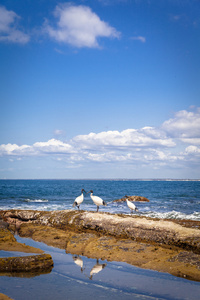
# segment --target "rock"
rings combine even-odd
[[[43,255],[39,255],[20,257],[16,257],[0,258],[0,273],[5,272],[33,272],[38,271],[51,270],[53,266],[53,262],[52,257],[48,254],[41,254]]]
[[[125,202],[127,198],[129,201],[136,202],[150,202],[150,200],[144,197],[140,196],[129,196],[125,195],[125,196],[119,199],[114,200],[113,202]]]
[[[29,246],[28,246],[24,244],[18,243],[12,233],[7,229],[1,229],[0,227],[0,250],[9,251],[16,251],[30,253],[43,253],[43,251],[39,249]]]
[[[53,265],[53,261],[50,255],[44,254],[40,255],[36,255],[23,257],[0,258],[0,273],[9,276],[17,276],[24,277],[24,272],[29,272],[28,277],[36,276],[42,273],[49,273],[51,270]],[[43,251],[39,249],[19,243],[16,240],[12,233],[6,228],[0,228],[0,250],[10,251],[14,251],[30,253],[43,253]],[[17,271],[17,275],[15,274]]]
[[[91,232],[103,235],[107,234],[119,238],[128,238],[133,240],[162,245],[175,246],[185,249],[191,250],[196,253],[200,253],[200,230],[195,228],[188,228],[170,220],[159,220],[142,217],[111,214],[107,213],[100,213],[84,211],[78,211],[66,210],[64,211],[54,211],[50,212],[44,211],[41,212],[37,211],[33,211],[31,215],[31,223],[50,226],[56,228],[67,230],[70,229],[81,232]],[[1,212],[8,222],[12,224],[18,220],[18,215],[21,220],[26,219],[25,224],[27,224],[27,211],[14,210],[16,211],[9,212],[11,211]]]
[[[0,229],[4,229],[8,228],[9,224],[3,220],[3,219],[0,215]]]
[[[189,279],[200,281],[200,273],[199,269],[200,261],[200,222],[194,221],[163,220],[147,218],[134,215],[132,216],[93,212],[68,210],[60,211],[32,211],[32,213],[25,211],[13,210],[11,211],[1,211],[0,214],[13,226],[20,220],[19,234],[26,237],[30,237],[38,241],[42,241],[49,245],[66,249],[66,252],[78,255],[84,255],[93,258],[119,261],[123,261],[141,267],[166,272]],[[27,218],[31,215],[31,221]]]
[[[1,293],[0,294],[0,300],[11,300],[13,299]]]

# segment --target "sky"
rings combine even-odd
[[[0,179],[108,179],[112,178],[141,179],[157,178],[188,179],[200,179],[200,0],[99,0],[61,1],[51,0],[1,0],[0,11]]]

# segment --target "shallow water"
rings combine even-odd
[[[102,299],[121,299],[126,300],[141,299],[148,300],[163,299],[170,300],[174,299],[187,300],[195,300],[199,299],[200,291],[200,283],[180,278],[175,277],[169,274],[138,268],[125,263],[117,262],[99,261],[82,256],[77,257],[70,254],[66,254],[64,250],[48,246],[43,243],[36,242],[30,239],[17,237],[17,240],[22,243],[39,248],[52,255],[54,263],[54,267],[51,273],[30,278],[0,276],[0,292],[5,294],[16,300],[26,299],[27,300],[51,300],[55,299],[60,300],[66,299],[70,300],[81,299],[79,300],[93,299],[97,300]],[[104,265],[103,269],[100,265]]]
[[[100,206],[100,211],[115,213],[129,214],[130,210],[125,203],[112,203],[113,200],[121,198],[126,195],[136,195],[148,198],[151,202],[141,203],[137,202],[136,204],[139,210],[138,215],[157,218],[180,219],[188,219],[200,221],[200,181],[150,181],[128,180],[0,180],[0,209],[4,210],[9,209],[22,209],[45,210],[55,210],[72,209],[72,205],[76,197],[80,195],[82,187],[87,191],[92,189],[95,195],[99,196],[109,204],[105,207]],[[84,210],[92,211],[96,210],[96,205],[94,205],[88,193],[80,207]]]

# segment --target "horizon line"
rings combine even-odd
[[[77,179],[69,178],[0,178],[0,180],[117,180],[121,181],[120,180],[141,181],[200,181],[200,178],[193,179],[187,178],[150,178],[75,178]]]

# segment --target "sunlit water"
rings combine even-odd
[[[105,207],[100,207],[100,211],[115,213],[120,213],[129,214],[130,211],[125,203],[112,203],[113,200],[121,198],[126,195],[133,195],[142,196],[148,198],[151,202],[136,203],[139,210],[138,214],[150,217],[174,219],[183,219],[200,220],[200,181],[154,181],[122,180],[0,180],[0,209],[19,209],[50,210],[77,209],[72,207],[75,198],[80,195],[82,187],[87,191],[93,190],[95,195],[99,196],[109,204]],[[80,207],[83,210],[93,211],[97,209],[93,203],[88,193]]]
[[[175,277],[171,275],[154,271],[141,269],[125,263],[117,262],[111,262],[92,259],[82,256],[75,256],[70,254],[66,254],[64,250],[57,249],[31,240],[18,237],[17,240],[28,245],[40,248],[52,256],[54,263],[54,267],[51,273],[30,278],[0,276],[0,291],[16,300],[26,299],[27,300],[54,300],[73,299],[88,300],[93,299],[97,300],[102,299],[130,300],[137,299],[151,300],[162,299],[168,299],[195,300],[199,299],[200,291],[200,283],[180,278]]]

